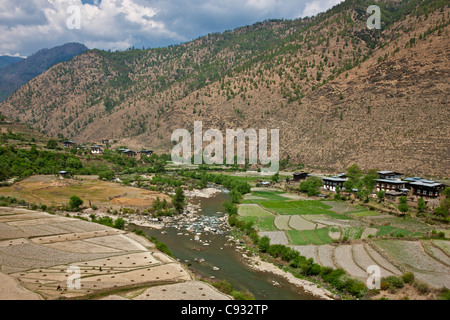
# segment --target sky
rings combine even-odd
[[[293,19],[301,17],[312,16],[325,11],[343,0],[0,0],[0,55],[6,55],[26,57],[44,48],[50,48],[70,42],[79,42],[91,49],[96,48],[106,50],[124,50],[133,46],[137,48],[153,48],[186,42],[211,33],[229,30],[263,21],[267,19]]]

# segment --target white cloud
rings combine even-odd
[[[131,46],[142,47],[154,47],[183,42],[210,33],[232,29],[268,19],[277,18],[291,19],[303,16],[311,16],[323,11],[340,2],[340,0],[174,0],[0,0],[0,54],[10,54],[29,55],[45,47],[49,48],[69,42],[82,42],[90,48],[109,49],[125,49]],[[80,8],[81,29],[68,29],[67,24],[68,15],[67,8],[73,4]]]
[[[81,0],[34,0],[29,4],[26,11],[22,5],[15,5],[15,0],[2,0],[0,7],[0,54],[15,54],[19,52],[29,54],[43,47],[50,47],[72,41],[82,42],[88,44],[95,44],[98,49],[125,49],[134,44],[133,37],[145,38],[149,39],[162,37],[181,38],[175,33],[167,30],[164,23],[155,19],[159,11],[149,6],[138,3],[139,0],[103,0],[96,5],[87,3],[83,4]],[[67,8],[73,4],[80,8],[81,29],[68,29],[67,20],[72,15],[67,12]],[[34,19],[34,24],[24,23],[28,17]]]
[[[307,2],[301,16],[303,17],[310,16],[308,17],[314,16],[319,13],[323,12],[337,4],[343,1],[344,0],[312,0],[314,1]]]

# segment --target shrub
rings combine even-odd
[[[109,170],[105,170],[107,171],[103,171],[99,173],[99,179],[104,180],[112,180],[114,177],[115,176],[113,171]]]
[[[117,229],[123,230],[125,227],[125,220],[121,218],[119,218],[115,220],[114,223],[113,227]]]
[[[422,282],[415,282],[414,285],[419,292],[421,294],[425,294],[429,292],[429,288],[427,284]]]
[[[395,276],[388,276],[383,279],[382,282],[384,282],[388,283],[390,289],[396,289],[403,288],[404,286],[404,282],[402,278]]]
[[[220,281],[213,283],[213,286],[220,291],[226,294],[231,295],[231,293],[233,289],[231,284],[225,280],[221,280],[223,281]]]
[[[411,272],[407,273],[406,273],[401,276],[401,277],[404,282],[405,283],[409,284],[413,283],[414,279],[415,278],[413,273]]]
[[[70,197],[69,205],[70,209],[75,211],[79,211],[81,206],[84,203],[82,199],[75,195]]]
[[[283,245],[277,244],[273,245],[269,245],[271,246],[267,249],[267,253],[273,257],[276,258],[280,257],[283,255],[287,248]]]
[[[340,268],[335,270],[331,269],[333,268],[323,268],[322,271],[321,275],[322,279],[329,283],[338,289],[342,289],[343,287],[342,283],[340,279],[346,274],[344,270]]]
[[[247,291],[243,292],[241,291],[233,290],[231,293],[235,300],[255,300],[255,298],[253,294]]]
[[[446,288],[444,288],[440,294],[439,293],[438,299],[441,300],[450,300],[450,290]]]

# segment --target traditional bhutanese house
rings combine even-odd
[[[413,194],[419,197],[422,197],[437,198],[445,187],[443,184],[437,182],[424,179],[420,179],[409,183],[409,185],[413,192]]]
[[[326,190],[336,191],[336,187],[339,186],[341,190],[344,189],[344,182],[347,181],[347,178],[341,178],[337,176],[333,176],[335,177],[324,177],[322,178],[323,182],[323,188],[328,189]]]
[[[390,171],[377,171],[378,175],[379,175],[379,179],[400,180],[401,180],[402,174],[398,172]]]
[[[70,148],[75,146],[75,142],[71,141],[65,141],[64,140],[63,145],[65,148]]]
[[[303,171],[301,172],[297,172],[293,174],[293,181],[298,181],[306,179],[309,175],[307,172],[303,172]]]
[[[151,150],[142,150],[138,152],[142,155],[140,156],[144,156],[144,155],[148,157],[150,157],[153,153],[153,151]]]
[[[376,187],[377,191],[381,191],[381,190],[386,191],[390,191],[405,192],[406,190],[406,194],[409,190],[408,188],[407,190],[408,182],[400,180],[388,179],[378,179],[376,181],[377,183]]]
[[[91,146],[91,153],[94,154],[102,154],[103,152],[103,148],[102,150],[101,146],[95,145],[93,146]]]
[[[128,149],[124,150],[121,152],[129,157],[136,157],[137,153],[136,155],[136,152]]]

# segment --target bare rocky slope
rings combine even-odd
[[[123,52],[88,51],[68,62],[57,65],[25,85],[0,106],[2,112],[11,118],[23,121],[44,132],[54,136],[60,133],[78,142],[97,141],[106,138],[115,139],[131,148],[147,147],[166,152],[172,148],[170,137],[173,130],[179,128],[192,129],[194,120],[202,120],[204,128],[231,128],[280,129],[280,155],[321,170],[340,171],[355,163],[366,169],[374,168],[395,170],[410,174],[445,178],[450,175],[449,75],[449,5],[443,0],[378,1],[382,11],[382,30],[368,30],[366,25],[368,1],[348,0],[315,17],[295,20],[271,20],[219,34],[212,34],[182,45],[150,50],[130,50]]]

